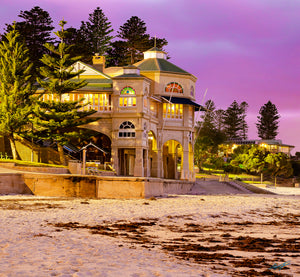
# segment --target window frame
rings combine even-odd
[[[170,82],[165,86],[164,91],[166,93],[170,93],[183,94],[184,92],[182,85],[177,82],[173,81],[171,82]]]
[[[135,126],[132,122],[128,121],[125,121],[121,123],[119,127],[118,137],[121,138],[134,138],[136,137]]]
[[[137,106],[136,101],[136,92],[133,88],[129,86],[125,86],[120,92],[119,101],[119,107],[124,108],[130,108],[135,107]],[[127,90],[127,91],[131,91],[134,93],[122,93]]]

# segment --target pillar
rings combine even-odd
[[[143,155],[144,169],[144,177],[149,177],[151,176],[150,171],[150,164],[148,156],[148,151],[149,153],[148,149],[144,149],[143,151]]]
[[[143,148],[136,148],[135,153],[135,163],[134,172],[134,176],[138,176],[142,177],[144,176],[144,172],[143,157]]]
[[[184,148],[183,155],[183,161],[182,165],[181,178],[179,179],[188,180],[189,178],[189,151],[185,149]]]
[[[116,147],[112,147],[111,150],[111,164],[117,175],[120,175],[119,168],[118,152],[118,148]]]

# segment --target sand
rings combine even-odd
[[[70,199],[11,195],[9,196],[0,196],[0,276],[173,276],[300,276],[300,195],[186,195],[144,200]],[[277,266],[282,265],[281,269]]]

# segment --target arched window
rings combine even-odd
[[[135,91],[132,87],[126,87],[122,89],[120,93],[122,95],[134,95],[136,94]]]
[[[175,82],[171,82],[167,84],[165,88],[165,92],[168,93],[183,93],[183,89],[181,85],[179,83]]]
[[[119,104],[120,107],[135,107],[136,105],[136,96],[135,98],[136,93],[134,89],[128,86],[122,89],[120,93]]]
[[[135,128],[134,124],[129,121],[126,121],[122,123],[119,128],[119,136],[120,138],[127,137],[135,137]]]
[[[194,98],[194,86],[191,86],[190,92],[192,97],[193,96]]]

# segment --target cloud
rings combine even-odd
[[[181,52],[185,51],[187,52],[194,51],[196,48],[199,55],[204,55],[204,56],[222,53],[249,54],[249,50],[248,52],[245,48],[239,46],[239,45],[232,41],[224,39],[214,40],[200,41],[202,40],[172,40],[172,38],[169,42],[176,50],[177,51],[181,51]]]

